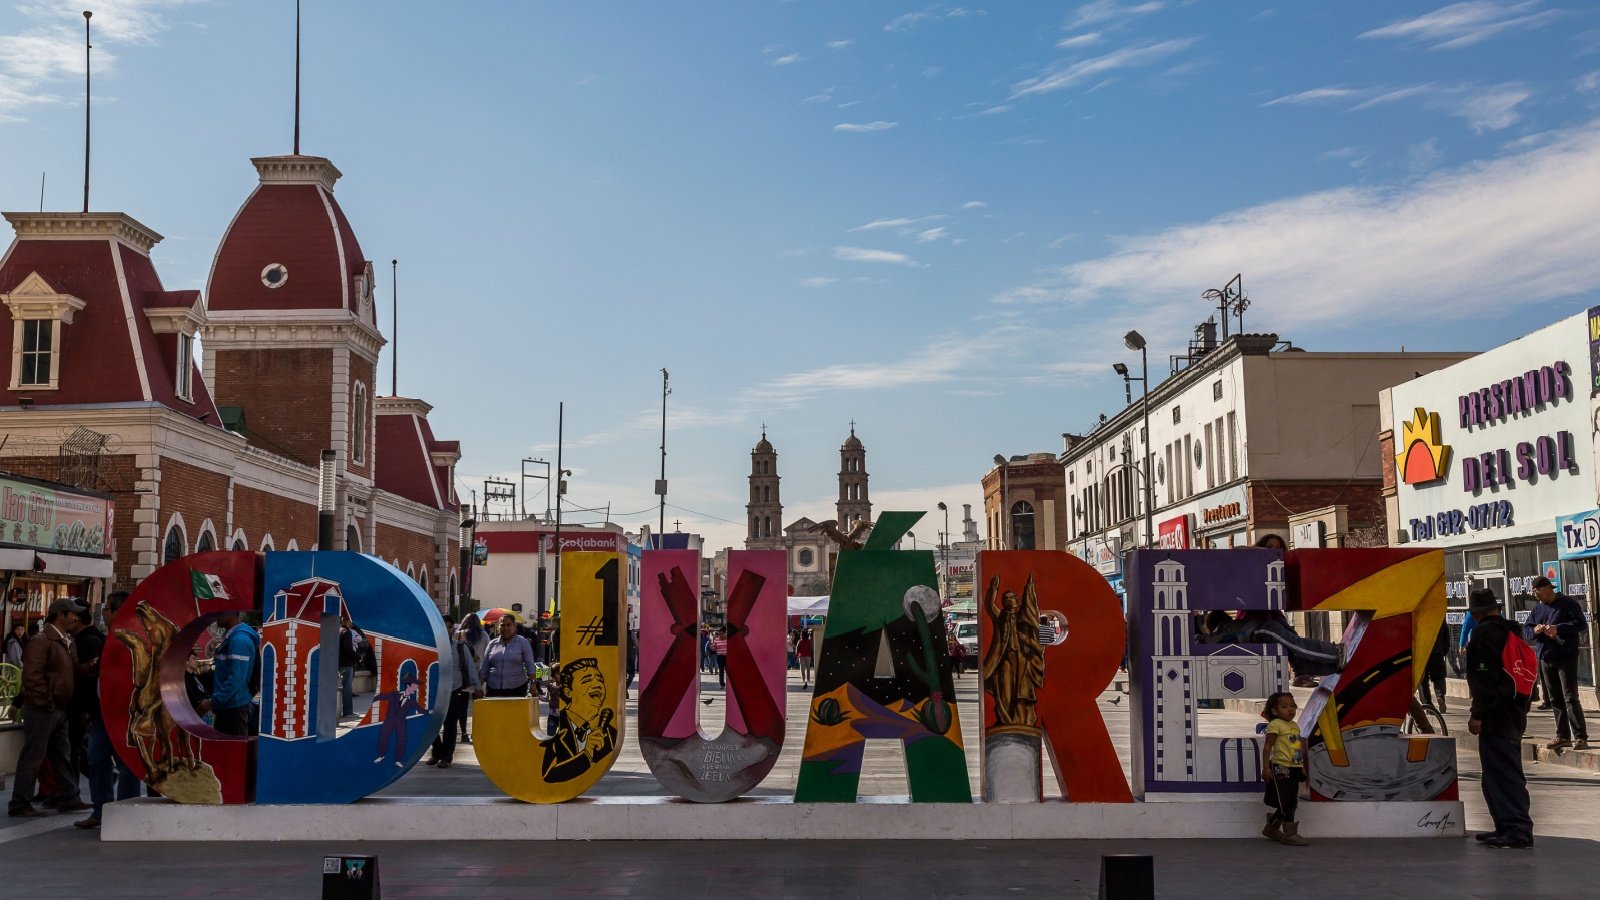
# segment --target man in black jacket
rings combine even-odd
[[[1526,726],[1528,698],[1516,694],[1514,682],[1504,668],[1503,655],[1507,641],[1521,641],[1515,624],[1504,619],[1500,602],[1489,589],[1478,589],[1469,594],[1469,609],[1476,622],[1467,649],[1467,677],[1471,698],[1469,732],[1478,736],[1484,798],[1495,824],[1494,831],[1477,836],[1487,846],[1498,849],[1530,849],[1533,845],[1533,825],[1530,813],[1530,801],[1522,766],[1521,736]]]
[[[1587,726],[1579,698],[1577,669],[1581,636],[1585,623],[1584,613],[1575,600],[1556,591],[1548,578],[1540,576],[1532,581],[1532,591],[1540,603],[1529,615],[1524,629],[1525,635],[1534,645],[1538,655],[1541,679],[1546,687],[1548,701],[1555,710],[1557,737],[1547,745],[1547,749],[1560,750],[1572,745],[1576,736],[1576,750],[1588,749]]]

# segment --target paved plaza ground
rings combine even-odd
[[[1303,850],[1260,841],[766,842],[505,842],[196,844],[178,843],[107,844],[69,824],[75,816],[2,821],[0,833],[0,897],[317,896],[322,855],[340,852],[376,854],[386,896],[691,897],[823,897],[829,898],[1095,896],[1102,853],[1148,853],[1154,860],[1158,897],[1600,897],[1600,774],[1563,765],[1528,763],[1538,846],[1533,852],[1487,851],[1471,840],[1318,840]],[[498,796],[476,765],[470,744],[461,746],[452,770],[418,767],[383,793],[392,796]],[[788,739],[777,767],[756,794],[790,796],[797,777],[809,693],[791,676]],[[904,795],[907,784],[897,744],[870,743],[861,792],[870,795]],[[591,794],[660,795],[630,734],[616,765]],[[1469,832],[1487,828],[1474,741],[1464,736],[1457,748]],[[977,679],[968,673],[957,689],[973,787],[977,790]],[[1105,718],[1127,765],[1127,698],[1109,691],[1100,701]],[[1247,712],[1203,711],[1203,732],[1249,731],[1257,720]],[[722,695],[709,679],[701,718],[712,731],[722,719]],[[1465,703],[1456,703],[1447,718],[1453,734],[1465,735]],[[1537,736],[1552,731],[1550,713],[1536,713],[1530,731]]]

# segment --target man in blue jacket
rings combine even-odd
[[[260,635],[235,611],[219,619],[219,624],[226,631],[214,655],[214,686],[208,709],[213,715],[215,729],[227,735],[247,737],[256,732],[254,696],[258,688],[259,675]]]
[[[1529,615],[1524,628],[1526,637],[1534,643],[1540,663],[1540,673],[1556,715],[1557,737],[1547,745],[1547,749],[1558,750],[1571,746],[1581,750],[1588,749],[1586,720],[1580,703],[1577,667],[1581,634],[1585,623],[1584,613],[1574,599],[1555,591],[1549,578],[1540,575],[1532,581],[1532,591],[1540,603]]]

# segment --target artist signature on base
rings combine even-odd
[[[1448,830],[1455,824],[1448,810],[1435,817],[1431,814],[1424,814],[1416,823],[1417,829],[1435,829],[1441,832]]]

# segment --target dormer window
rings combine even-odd
[[[190,335],[180,333],[178,337],[177,352],[176,393],[179,398],[188,401],[192,401],[193,351],[194,338]]]
[[[85,302],[75,297],[59,293],[36,271],[23,280],[11,293],[0,295],[0,299],[10,310],[14,324],[10,389],[52,390],[59,386],[62,327],[71,323],[76,312],[85,308]]]

